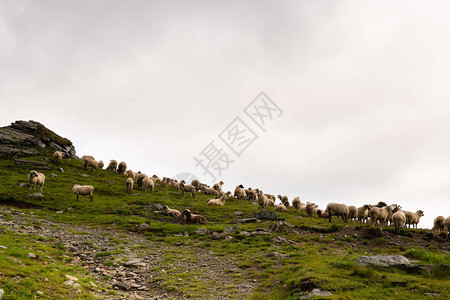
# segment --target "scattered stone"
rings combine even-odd
[[[60,168],[57,170],[61,172],[64,173],[64,169],[63,168]]]
[[[267,257],[274,257],[278,259],[283,259],[287,257],[289,255],[279,253],[277,252],[272,252],[268,254],[267,253]]]
[[[433,297],[440,297],[440,294],[438,293],[424,293],[424,296]]]
[[[6,257],[6,258],[11,260],[20,264],[22,264],[22,261],[16,258],[12,257]]]
[[[40,193],[35,193],[27,195],[27,198],[31,198],[36,199],[44,198],[44,195],[43,194],[39,192]]]
[[[138,193],[135,193],[131,195],[135,196],[140,196],[142,194]]]
[[[276,232],[278,232],[279,233],[284,231],[284,221],[278,221],[278,222],[271,225],[270,230]]]
[[[57,175],[53,173],[52,174],[51,172],[50,177],[57,177]]]
[[[410,260],[405,257],[401,255],[377,255],[375,256],[362,256],[359,258],[357,260],[358,265],[363,266],[373,265],[380,266],[388,267],[391,266],[407,266],[411,264]]]
[[[333,294],[327,291],[320,291],[322,290],[315,288],[317,289],[313,289],[307,296],[301,297],[299,298],[301,299],[305,299],[305,300],[315,296],[320,297],[328,297],[333,295]]]
[[[275,243],[285,243],[293,245],[295,245],[295,242],[291,241],[293,240],[286,239],[286,238],[282,236],[279,236],[273,239],[274,244]]]
[[[111,185],[115,185],[117,184],[113,181],[109,181],[109,184]]]
[[[228,234],[226,235],[233,234],[237,231],[235,229],[229,226],[228,226],[221,232],[224,234]]]
[[[0,245],[0,248],[3,249],[7,249],[7,247],[3,245]]]
[[[260,221],[256,218],[246,218],[244,219],[238,219],[232,220],[229,222],[230,224],[247,223],[255,223]]]
[[[28,184],[26,183],[20,183],[19,186],[23,188],[28,187]]]
[[[239,216],[243,215],[243,212],[239,211],[237,211],[232,215],[235,216]]]
[[[245,231],[241,231],[240,234],[242,234],[247,237],[250,237],[251,235],[249,232]]]
[[[94,282],[90,281],[89,283],[93,288],[97,289],[98,287]]]
[[[251,202],[251,205],[254,205],[259,206],[259,204],[255,202]]]
[[[200,227],[202,228],[197,229],[194,233],[201,236],[203,235],[207,235],[209,234],[209,230],[205,227]]]
[[[42,291],[38,291],[37,290],[36,295],[40,296],[44,296],[44,293]],[[1,300],[1,296],[0,298]]]
[[[72,280],[68,280],[64,282],[64,285],[71,286],[76,282]]]
[[[150,229],[150,225],[146,223],[142,223],[138,225],[137,225],[136,229],[138,230],[136,231],[148,231],[146,230]]]
[[[258,211],[254,213],[255,218],[259,219],[276,220],[278,219],[278,217],[276,213],[272,211]]]
[[[70,275],[65,275],[65,277],[69,280],[73,280],[71,281],[77,282],[78,280],[78,278]]]
[[[123,290],[130,290],[131,288],[131,286],[129,284],[121,282],[115,282],[112,284],[114,288],[115,287],[116,287]]]
[[[228,235],[226,236],[225,236],[224,240],[229,241],[230,241],[234,238],[232,236]]]
[[[2,289],[0,289],[0,300],[1,300],[4,294],[4,290]]]
[[[37,259],[37,255],[33,253],[28,253],[28,257],[32,259]]]
[[[54,213],[59,214],[65,213],[64,212],[64,210],[59,210],[61,211],[57,211]]]
[[[136,266],[136,265],[141,263],[141,260],[137,259],[132,259],[124,263],[125,266]]]
[[[156,203],[154,203],[150,205],[150,208],[158,211],[162,211],[163,209],[163,205]]]
[[[219,240],[224,238],[225,236],[226,235],[218,232],[213,232],[212,237],[213,240]]]
[[[81,294],[83,292],[79,289],[77,289],[76,292],[77,294]]]
[[[270,232],[260,231],[255,231],[251,232],[251,234],[252,236],[257,235],[268,235],[272,234]]]
[[[76,282],[76,284],[75,282],[72,286],[75,288],[79,288],[82,286],[80,284]]]
[[[79,174],[81,177],[86,178],[90,177],[90,175],[86,174]]]

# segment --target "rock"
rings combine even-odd
[[[284,243],[288,244],[295,245],[295,242],[291,241],[293,240],[286,239],[286,238],[282,236],[279,236],[273,239],[274,244],[275,243]]]
[[[146,230],[150,229],[150,225],[146,223],[142,223],[138,225],[137,225],[136,229],[138,230],[136,231],[148,231]]]
[[[23,188],[28,187],[28,184],[26,183],[20,183],[19,186]]]
[[[90,177],[90,175],[86,174],[79,174],[81,177],[86,178]]]
[[[38,296],[44,296],[44,293],[41,291],[37,291],[36,294]],[[1,296],[0,298],[1,300]]]
[[[38,149],[45,148],[61,151],[65,153],[67,157],[75,158],[76,151],[70,140],[61,137],[38,122],[32,121],[14,121],[11,125],[0,128],[0,158],[9,158],[15,156],[30,156],[39,154]]]
[[[51,172],[50,177],[57,177],[57,175],[53,173],[52,174]]]
[[[126,290],[130,290],[131,288],[131,286],[129,284],[121,282],[115,282],[111,285],[113,285],[113,287],[118,287],[119,289]]]
[[[213,240],[218,240],[223,239],[226,235],[222,233],[217,232],[213,232],[212,237]]]
[[[230,224],[247,223],[255,223],[259,221],[257,218],[247,218],[245,219],[238,219],[232,220],[229,222]]]
[[[32,259],[36,259],[37,257],[37,255],[33,253],[28,253],[28,257]]]
[[[378,255],[374,256],[362,256],[355,261],[361,266],[366,266],[371,265],[388,267],[391,266],[407,266],[411,264],[410,260],[405,257],[401,255]]]
[[[71,286],[76,282],[72,280],[68,280],[64,282],[64,285]]]
[[[83,292],[79,289],[77,289],[76,292],[77,294],[81,294]]]
[[[65,277],[69,280],[73,280],[71,281],[77,282],[78,280],[78,278],[70,275],[65,275]]]
[[[134,266],[141,263],[141,260],[137,259],[131,259],[123,264],[126,266]]]
[[[5,257],[8,259],[20,264],[22,264],[22,261],[19,259],[12,257]]]
[[[273,224],[272,225],[270,228],[271,231],[277,232],[279,233],[284,231],[284,221],[278,221],[277,223]]]
[[[81,286],[79,283],[75,282],[72,286],[75,288],[80,288]]]
[[[0,289],[0,300],[1,300],[4,294],[4,290],[2,289]]]
[[[249,232],[245,231],[241,231],[240,234],[242,234],[247,237],[250,237],[251,235]]]
[[[0,244],[0,248],[3,249],[7,249],[7,246],[1,245]]]
[[[58,171],[62,172],[63,174],[64,172],[63,168],[59,168]]]
[[[267,253],[267,257],[274,257],[278,259],[283,259],[287,257],[287,255],[286,254],[282,254],[277,252],[272,252],[268,254]]]
[[[438,293],[424,293],[424,296],[433,297],[440,297],[440,294]],[[1,300],[1,296],[0,298]]]
[[[201,236],[203,235],[207,235],[209,234],[209,230],[205,227],[200,227],[202,228],[197,229],[194,233]]]
[[[278,219],[278,217],[276,213],[272,211],[258,211],[254,213],[255,218],[259,219],[276,220]]]
[[[109,181],[109,184],[111,185],[115,185],[117,184],[113,181]]]
[[[31,168],[41,169],[50,170],[51,168],[46,162],[36,161],[24,160],[16,159],[15,162],[17,165],[26,166],[27,166]]]
[[[64,210],[59,210],[61,211],[57,211],[54,213],[59,214],[65,213],[64,212]]]
[[[235,216],[239,216],[243,215],[243,212],[239,211],[237,211],[232,215]]]
[[[228,226],[221,232],[224,234],[230,235],[228,234],[234,234],[236,232],[235,229],[229,226]]]
[[[230,241],[234,238],[232,236],[228,235],[226,236],[225,236],[224,240],[229,241]]]
[[[44,195],[43,194],[39,192],[40,193],[36,193],[30,194],[26,196],[27,198],[38,199],[44,198]]]
[[[150,208],[158,211],[162,211],[163,209],[163,205],[156,203],[152,203],[150,206]]]
[[[312,297],[328,297],[333,295],[333,294],[327,291],[320,291],[322,290],[315,288],[317,289],[313,289],[307,296],[301,297],[299,298],[302,299],[308,299]]]

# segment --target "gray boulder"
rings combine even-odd
[[[276,220],[278,219],[278,217],[276,213],[272,211],[258,211],[254,213],[255,218],[259,219]]]
[[[362,256],[355,261],[357,262],[359,266],[368,266],[370,265],[387,267],[394,266],[409,266],[411,263],[409,259],[401,255],[378,255],[374,256]]]

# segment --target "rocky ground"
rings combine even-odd
[[[159,283],[162,278],[167,279],[170,274],[178,274],[174,278],[181,284],[189,284],[190,281],[200,282],[205,291],[201,291],[205,298],[214,299],[241,298],[252,293],[255,283],[235,279],[232,275],[241,272],[234,257],[219,257],[210,251],[192,246],[172,245],[165,243],[150,241],[142,235],[137,233],[118,231],[111,228],[95,228],[58,223],[38,218],[33,215],[12,208],[0,207],[0,225],[19,234],[31,234],[43,237],[50,243],[59,243],[63,245],[68,253],[75,258],[69,263],[83,265],[90,272],[97,283],[104,283],[107,288],[94,288],[92,294],[107,299],[159,299],[174,298],[181,299],[189,297],[173,289],[167,290]],[[234,286],[233,295],[227,294],[227,288],[230,284]],[[7,222],[3,216],[7,214],[13,216]],[[116,295],[110,295],[109,289],[117,290]],[[184,277],[187,271],[195,276]],[[67,284],[74,284],[68,280]]]

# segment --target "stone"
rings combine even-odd
[[[63,168],[60,168],[57,170],[61,172],[64,173],[64,169]]]
[[[71,286],[76,282],[72,280],[68,280],[64,282],[64,285]]]
[[[57,177],[57,175],[53,173],[52,174],[51,172],[50,177]]]
[[[283,259],[287,257],[287,255],[286,254],[282,254],[277,252],[272,252],[268,254],[267,253],[267,257],[274,257],[278,259]]]
[[[109,184],[111,185],[115,185],[117,184],[113,181],[109,181]]]
[[[243,215],[243,212],[239,211],[237,211],[232,215],[235,216],[239,216]]]
[[[276,213],[272,211],[258,211],[254,213],[254,217],[258,219],[276,220],[278,219],[278,217]]]
[[[295,242],[291,241],[293,240],[286,239],[286,238],[282,236],[279,236],[273,239],[274,244],[275,243],[284,243],[288,244],[295,245]]]
[[[86,174],[79,174],[81,177],[86,178],[90,177],[90,175]]]
[[[20,183],[19,186],[23,188],[28,187],[28,184],[26,183]]]
[[[77,294],[81,294],[83,292],[79,289],[77,289],[76,292]]]
[[[19,259],[12,257],[5,257],[8,259],[20,264],[22,264],[22,261]]]
[[[405,257],[401,255],[378,255],[374,256],[362,256],[355,261],[357,262],[359,266],[366,266],[371,265],[387,267],[394,266],[407,266],[411,264],[410,260]]]
[[[299,298],[302,299],[308,299],[312,297],[328,297],[333,295],[333,294],[327,291],[323,291],[319,289],[315,288],[306,296],[302,297]]]
[[[26,196],[27,198],[38,199],[44,198],[44,195],[43,194],[39,192],[40,193],[36,193],[30,194]]]
[[[136,231],[146,231],[150,229],[150,225],[146,223],[142,223],[138,225],[137,225],[136,229],[138,230]]]
[[[142,260],[136,259],[131,259],[124,263],[125,266],[131,266],[136,265],[142,262],[140,261]]]
[[[224,238],[225,236],[224,234],[217,232],[213,232],[212,237],[213,240],[219,240]]]
[[[81,286],[79,283],[75,282],[72,286],[75,288],[80,288]]]
[[[7,246],[1,245],[0,244],[0,248],[3,249],[7,249]]]
[[[61,211],[57,211],[54,213],[59,214],[65,213],[64,212],[64,210],[59,210]]]
[[[241,231],[240,234],[245,235],[243,236],[250,237],[251,236],[250,232],[245,231]]]
[[[153,203],[150,205],[151,209],[153,209],[157,211],[162,211],[163,209],[163,205],[157,203]]]
[[[209,230],[205,227],[200,227],[202,228],[197,229],[194,233],[201,236],[203,235],[207,235],[209,234]]]
[[[224,234],[230,235],[228,234],[234,234],[236,232],[235,229],[229,226],[228,226],[221,232]]]
[[[433,297],[440,297],[440,294],[438,293],[424,293],[424,296]],[[0,298],[1,300],[1,296]]]
[[[241,223],[241,224],[248,223],[255,223],[260,221],[256,218],[246,218],[244,219],[238,219],[232,220],[228,223],[232,224],[236,224]]]
[[[32,259],[36,259],[37,257],[37,255],[33,253],[28,253],[28,257]]]
[[[0,300],[1,300],[4,294],[4,290],[2,289],[0,289]]]
[[[114,288],[115,287],[116,287],[123,290],[130,290],[131,288],[131,286],[129,284],[121,282],[115,282],[112,284]]]
[[[65,275],[65,277],[69,280],[71,280],[77,282],[78,280],[78,278],[74,276],[69,275]]]
[[[37,291],[36,294],[38,296],[44,296],[44,293],[41,291]],[[1,300],[1,296],[0,298]]]

